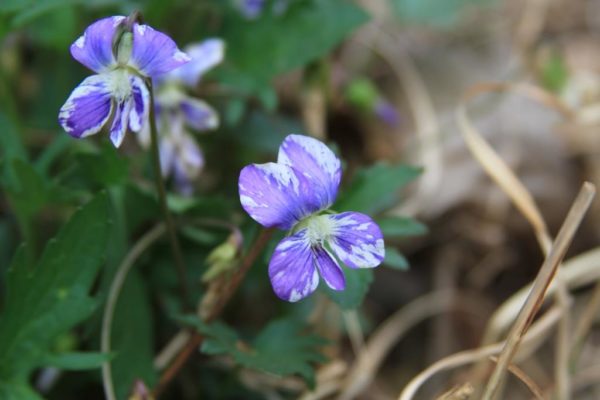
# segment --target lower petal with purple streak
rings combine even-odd
[[[131,74],[130,79],[132,89],[131,93],[132,103],[129,119],[129,128],[134,132],[140,132],[143,126],[147,124],[147,120],[149,112],[150,95],[147,87],[142,78]]]
[[[312,249],[314,262],[322,278],[331,289],[339,291],[345,289],[345,279],[343,271],[334,258],[327,250],[321,247],[315,247]]]
[[[132,106],[132,98],[126,98],[117,104],[113,122],[110,129],[110,138],[114,146],[118,148],[121,144],[123,140],[127,130],[129,118],[129,114]]]
[[[383,260],[385,256],[384,242],[382,232],[376,223],[369,216],[356,212],[346,212],[328,216],[334,225],[333,232],[329,240],[329,244],[338,257],[348,266],[354,268],[370,268],[378,266]]]
[[[109,87],[109,83],[105,75],[94,75],[85,79],[71,94],[61,109],[59,115],[59,122],[66,132],[72,136],[77,138],[81,138],[98,133],[108,120],[110,116],[112,108],[112,104],[111,93]]]
[[[316,290],[319,281],[319,277],[317,269],[314,264],[314,256],[311,250],[309,242],[305,236],[305,229],[292,236],[285,238],[279,243],[274,252],[269,264],[269,274],[272,286],[274,291],[279,298],[291,302],[296,302],[306,297]]]

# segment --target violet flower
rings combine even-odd
[[[283,300],[294,302],[306,297],[316,290],[320,275],[332,290],[342,290],[346,287],[344,274],[333,253],[349,268],[374,268],[383,261],[385,253],[382,232],[376,223],[366,215],[356,212],[333,213],[327,210],[335,201],[341,177],[340,162],[328,147],[316,139],[299,135],[288,135],[280,147],[277,163],[253,164],[242,168],[239,180],[239,192],[242,206],[251,217],[262,225],[292,231],[277,246],[269,264],[269,275],[275,293]]]
[[[164,74],[188,62],[190,58],[178,48],[172,39],[148,26],[136,23],[131,24],[131,32],[126,31],[127,19],[122,16],[113,16],[96,21],[85,30],[84,34],[72,44],[70,49],[72,57],[98,74],[85,78],[71,94],[61,109],[59,115],[59,122],[68,134],[76,138],[82,138],[98,133],[111,117],[110,138],[115,147],[120,147],[128,127],[131,131],[140,132],[148,115],[150,94],[144,79]]]
[[[219,116],[213,108],[203,101],[188,95],[188,89],[196,88],[204,73],[223,61],[225,44],[221,39],[208,39],[203,42],[185,47],[185,51],[191,58],[190,62],[172,71],[153,80],[155,91],[155,112],[157,125],[160,136],[159,143],[161,170],[164,177],[173,176],[177,188],[180,193],[190,195],[192,190],[191,182],[199,175],[204,165],[204,158],[200,148],[195,141],[192,135],[188,132],[188,128],[199,132],[215,129],[219,126]],[[141,145],[147,149],[150,145],[150,137],[149,122],[137,136]]]

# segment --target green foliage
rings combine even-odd
[[[9,394],[7,398],[27,398],[19,395],[28,391],[19,387],[26,383],[31,372],[53,357],[50,347],[56,338],[90,316],[97,306],[97,301],[89,295],[98,270],[102,263],[110,230],[110,223],[108,219],[108,203],[105,195],[99,195],[75,213],[70,220],[61,230],[56,238],[49,242],[35,269],[28,268],[23,251],[18,252],[8,273],[7,296],[0,324],[0,382],[16,384],[5,387]]]
[[[98,151],[90,151],[77,153],[76,158],[83,176],[88,180],[102,187],[107,187],[120,185],[125,183],[128,178],[128,162],[127,158],[120,155],[116,149],[112,145],[107,142],[103,142],[102,148]]]
[[[112,350],[115,356],[112,362],[112,372],[117,398],[124,399],[130,391],[136,379],[142,379],[146,385],[154,385],[157,379],[156,372],[153,367],[154,337],[152,314],[146,288],[138,272],[132,270],[128,277],[116,306],[112,335]]]
[[[383,264],[393,269],[404,271],[408,270],[409,266],[408,260],[396,249],[388,246],[386,249],[386,253],[385,258]]]
[[[405,165],[392,165],[381,163],[369,167],[358,171],[350,184],[342,194],[334,206],[335,211],[354,211],[361,212],[372,215],[383,211],[398,202],[397,195],[400,189],[419,175],[421,171],[421,169]]]
[[[566,85],[568,78],[568,70],[563,59],[558,54],[554,53],[548,57],[548,59],[542,64],[541,77],[543,85],[549,90],[554,92],[558,92]]]
[[[437,27],[446,28],[456,24],[469,6],[482,5],[488,5],[496,0],[392,0],[396,13],[400,19],[414,23],[420,23]]]
[[[361,306],[366,295],[373,280],[373,269],[356,269],[344,268],[344,272],[346,280],[346,288],[342,291],[335,291],[323,285],[322,286],[330,298],[339,305],[342,309],[346,310],[355,309]]]
[[[368,20],[367,15],[359,8],[350,2],[342,0],[313,0],[293,3],[288,11],[280,16],[267,13],[257,21],[247,21],[237,14],[229,14],[229,18],[224,21],[223,36],[233,50],[229,55],[229,59],[237,71],[250,75],[257,81],[266,82],[276,75],[302,66],[324,55],[343,39],[346,35]],[[318,40],[308,40],[314,37],[315,32],[318,32]]]
[[[297,374],[306,379],[310,386],[314,386],[314,371],[310,364],[325,361],[325,359],[318,349],[326,343],[322,338],[313,334],[303,334],[304,324],[296,319],[281,319],[270,322],[258,335],[255,339],[248,343],[243,342],[235,331],[223,323],[206,324],[194,317],[186,317],[181,320],[187,324],[193,325],[200,333],[206,336],[201,349],[202,353],[214,355],[228,354],[239,364],[245,367],[259,370],[279,376]]]
[[[424,235],[427,231],[427,227],[423,224],[411,218],[405,217],[384,217],[376,220],[385,238],[396,237],[407,237]]]

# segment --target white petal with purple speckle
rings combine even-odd
[[[339,214],[329,215],[328,218],[332,221],[334,228],[328,242],[331,247],[338,257],[348,266],[354,268],[370,268],[378,266],[383,260],[385,256],[384,242],[382,233],[379,227],[369,216],[355,212],[345,212]]]
[[[269,275],[273,289],[279,298],[287,301],[294,302],[301,300],[316,290],[319,280],[319,275],[315,267],[314,256],[308,241],[304,235],[304,230],[298,233],[284,239],[279,243],[274,252],[269,264]]]
[[[311,208],[322,209],[329,207],[335,200],[338,188],[341,178],[341,168],[340,161],[330,149],[324,144],[316,139],[307,136],[299,135],[289,135],[285,139],[279,149],[278,158],[278,163],[290,166],[302,173],[311,183],[311,196],[307,199],[311,201]]]
[[[247,166],[241,171],[238,185],[241,204],[251,217],[264,226],[269,227],[278,227],[282,229],[289,229],[297,222],[312,211],[305,210],[302,195],[311,191],[307,181],[292,168],[284,165],[273,163],[255,164]]]

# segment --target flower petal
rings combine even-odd
[[[137,69],[147,76],[152,77],[166,73],[190,61],[190,57],[178,49],[175,43],[170,37],[163,33],[155,30],[147,25],[134,24],[133,31],[133,45],[131,58],[130,62],[131,66]]]
[[[70,50],[73,57],[82,64],[96,72],[101,72],[106,70],[116,63],[113,52],[113,41],[117,26],[126,18],[122,16],[113,16],[96,21],[85,30],[84,34],[80,37],[71,45]]]
[[[186,119],[187,124],[192,128],[196,130],[201,131],[216,129],[219,124],[219,117],[215,110],[202,100],[195,99],[187,96],[180,104],[180,107]]]
[[[329,207],[335,200],[338,188],[341,178],[341,170],[340,161],[330,149],[324,144],[318,140],[307,136],[297,135],[289,135],[285,139],[279,149],[278,158],[278,163],[288,165],[301,172],[311,183],[311,203],[319,209],[323,209]]]
[[[187,134],[183,134],[179,143],[179,158],[182,168],[185,172],[187,177],[190,179],[196,178],[204,166],[204,158],[201,149],[193,138]]]
[[[143,126],[148,124],[147,120],[149,112],[150,96],[148,89],[142,78],[131,74],[130,79],[132,90],[131,94],[133,103],[132,104],[129,116],[129,126],[132,132],[140,132]]]
[[[311,250],[309,242],[305,236],[305,229],[294,235],[286,238],[277,245],[269,263],[269,275],[273,289],[277,296],[282,299],[291,302],[295,302],[307,296],[316,290],[319,280],[319,276],[314,264],[314,256]]]
[[[98,133],[109,118],[111,113],[112,107],[111,93],[109,87],[109,83],[104,75],[92,75],[84,80],[71,94],[59,112],[59,122],[66,132],[72,136],[77,138],[81,138]]]
[[[346,212],[328,216],[334,225],[334,232],[329,240],[329,244],[338,257],[348,266],[354,268],[370,268],[378,266],[383,260],[385,256],[384,242],[382,232],[376,223],[369,216],[356,212]]]
[[[314,247],[313,252],[314,260],[321,276],[330,288],[337,291],[345,289],[345,279],[343,271],[333,256],[325,249],[321,247]]]
[[[163,177],[166,177],[170,175],[175,161],[176,152],[176,148],[174,144],[170,138],[164,138],[160,141],[159,148],[159,155],[161,170]]]
[[[307,193],[311,190],[305,178],[291,167],[274,163],[248,165],[243,168],[240,174],[238,186],[239,186],[240,199],[242,206],[251,217],[265,227],[277,227],[281,229],[289,229],[304,216],[309,214],[312,210],[306,210],[306,202],[302,199],[303,193]]]
[[[192,58],[190,62],[177,69],[172,72],[174,79],[178,79],[187,85],[192,87],[196,86],[205,72],[222,62],[224,57],[225,45],[224,40],[215,38],[205,40],[200,43],[187,46],[184,51]]]
[[[115,147],[120,147],[126,133],[128,125],[129,116],[132,105],[133,102],[131,98],[127,98],[117,104],[115,113],[112,124],[110,130],[110,139]]]

